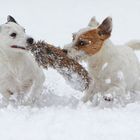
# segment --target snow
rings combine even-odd
[[[102,70],[104,70],[108,65],[108,63],[106,63],[102,66]]]
[[[15,109],[9,107],[9,108],[1,110],[0,113],[1,118],[0,121],[0,135],[3,140],[31,140],[31,139],[38,140],[90,140],[94,139],[101,140],[107,139],[112,140],[139,140],[140,136],[139,134],[140,126],[140,118],[139,120],[140,113],[139,104],[135,103],[127,106],[126,108],[115,109],[102,109],[89,107],[79,106],[78,110],[73,109],[61,107],[52,107],[40,109],[21,108]]]
[[[118,71],[117,76],[119,80],[123,80],[124,78],[124,76],[122,71]]]
[[[0,140],[73,140],[105,140],[103,139],[112,140],[139,140],[140,138],[140,97],[133,103],[128,104],[127,106],[121,107],[104,108],[99,106],[95,107],[91,103],[84,104],[78,100],[83,97],[84,94],[71,88],[57,71],[52,69],[44,70],[46,76],[46,80],[44,86],[44,95],[42,97],[42,104],[40,104],[40,108],[23,106],[17,107],[10,106],[0,109]],[[37,39],[43,39],[52,44],[59,46],[69,43],[72,39],[71,34],[86,26],[92,16],[96,16],[99,21],[103,20],[107,16],[113,16],[113,31],[111,39],[116,44],[121,44],[131,40],[132,39],[140,39],[140,33],[139,29],[140,21],[139,15],[140,11],[140,0],[119,0],[115,1],[111,0],[72,0],[68,1],[64,0],[22,0],[23,1],[15,0],[10,1],[6,0],[1,2],[1,14],[0,18],[1,24],[6,22],[6,16],[10,14],[10,15],[14,16],[17,21],[27,29],[25,31]],[[136,52],[136,53],[140,60],[140,52]],[[48,96],[44,102],[44,96]],[[49,94],[45,94],[49,90]],[[46,107],[43,107],[45,103]]]
[[[107,78],[109,79],[105,79],[105,83],[110,84],[111,83],[111,79]]]

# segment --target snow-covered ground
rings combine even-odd
[[[46,77],[44,92],[45,93],[49,91],[52,93],[47,95],[46,103],[46,107],[42,108],[30,107],[21,107],[15,108],[10,106],[7,108],[0,109],[0,140],[94,140],[102,140],[106,139],[111,140],[140,140],[140,103],[139,101],[131,103],[124,107],[103,108],[99,107],[94,107],[89,104],[84,105],[77,100],[82,97],[83,93],[73,90],[55,70],[49,69],[48,71],[44,70]],[[0,19],[2,25],[6,20],[6,16],[10,14],[15,17],[20,24],[25,26],[27,34],[28,33],[37,39],[43,39],[52,44],[62,46],[71,41],[71,34],[81,28],[86,26],[92,16],[96,16],[99,21],[103,20],[107,16],[112,16],[114,25],[112,36],[111,38],[114,43],[121,44],[133,39],[140,39],[140,1],[138,0],[87,0],[72,0],[68,1],[64,0],[21,0],[23,1],[15,0],[10,1],[6,0],[1,2],[0,7],[1,14]],[[140,58],[140,53],[136,52],[138,57]]]

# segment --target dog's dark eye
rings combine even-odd
[[[82,40],[78,41],[78,44],[76,45],[81,46],[87,45],[87,42]]]
[[[17,34],[15,33],[10,34],[11,37],[15,38]]]

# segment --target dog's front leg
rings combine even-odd
[[[106,101],[114,101],[115,98],[116,100],[124,96],[125,96],[126,90],[124,89],[126,89],[124,85],[119,86],[121,85],[116,85],[118,86],[114,86],[110,88],[105,92],[104,91],[103,99]]]
[[[82,100],[85,104],[86,102],[92,100],[93,97],[97,90],[96,89],[94,81],[92,81],[89,86],[89,87],[85,92],[85,94],[83,98],[82,99]]]
[[[140,92],[140,76],[135,84],[134,89],[135,92]]]
[[[120,97],[126,94],[124,93],[126,92],[125,90],[126,88],[124,87],[126,87],[124,83],[122,83],[115,85],[111,87],[106,91],[104,93],[100,93],[100,91],[97,83],[92,82],[92,84],[90,84],[89,88],[86,92],[85,95],[82,100],[84,102],[90,101],[90,100],[92,101],[94,95],[98,93],[99,93],[104,97],[102,98],[106,101],[113,101],[114,99],[115,98]]]
[[[33,82],[33,84],[30,91],[29,95],[27,95],[27,97],[25,99],[25,104],[29,105],[27,104],[33,104],[35,101],[36,103],[36,101],[39,97],[43,90],[43,84],[45,79],[44,75],[40,75],[42,76],[38,76]]]
[[[5,90],[7,91],[3,91],[2,94],[3,95],[1,99],[0,100],[1,104],[0,102],[0,107],[2,102],[3,105],[1,106],[7,106],[8,105],[10,101],[11,95],[13,95],[13,92],[9,91],[11,90]]]

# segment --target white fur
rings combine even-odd
[[[94,55],[90,56],[81,51],[79,51],[75,49],[75,43],[77,40],[78,36],[85,32],[94,28],[96,28],[94,26],[89,28],[82,30],[80,30],[77,34],[75,41],[70,44],[65,46],[64,48],[68,50],[68,56],[74,58],[78,60],[83,60],[87,63],[88,67],[88,71],[90,75],[93,79],[93,83],[92,83],[87,91],[83,100],[86,102],[86,101],[91,100],[96,93],[100,93],[104,95],[103,96],[111,94],[113,98],[117,96],[123,95],[128,92],[126,91],[131,91],[140,90],[140,79],[139,81],[140,74],[140,67],[138,59],[135,54],[133,50],[131,49],[132,48],[135,48],[135,43],[131,44],[131,48],[128,45],[117,46],[115,45],[109,40],[105,41],[105,42],[101,50]],[[94,25],[94,23],[91,24]]]
[[[37,98],[41,92],[44,80],[44,76],[43,71],[39,67],[31,54],[25,50],[20,49],[16,48],[11,48],[12,45],[21,46],[27,46],[27,40],[28,36],[25,33],[23,28],[19,25],[13,22],[9,22],[0,26],[0,92],[8,102],[11,96],[10,93],[13,93],[13,96],[22,97],[25,95],[29,96],[28,97],[27,102],[28,102],[34,98]],[[18,35],[14,38],[13,38],[9,35],[14,32]]]
[[[132,40],[127,43],[126,44],[126,45],[135,50],[140,50],[140,40]]]

